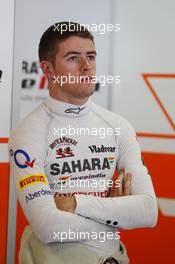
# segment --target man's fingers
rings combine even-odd
[[[115,197],[124,195],[123,194],[123,189],[122,184],[124,176],[124,169],[121,169],[119,173],[119,175],[117,179],[114,183],[114,187],[112,191],[110,193],[110,197]]]
[[[125,175],[124,169],[121,169],[119,173],[118,180],[117,178],[119,185],[119,187],[115,187],[116,191],[117,189],[118,191],[119,196],[122,196],[123,194],[123,186],[122,186],[124,178],[124,173]]]
[[[129,173],[127,173],[126,176],[126,178],[124,186],[124,196],[130,195],[131,193],[131,185],[132,175]]]
[[[121,169],[119,173],[119,175],[117,179],[114,183],[114,188],[111,189],[109,193],[109,197],[116,197],[123,196],[127,196],[131,194],[131,183],[132,177],[131,173],[126,173],[126,176],[125,173],[124,169]]]

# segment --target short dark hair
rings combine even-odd
[[[91,39],[94,44],[94,38],[93,36],[83,24],[80,24],[75,22],[65,21],[66,22],[62,22],[56,23],[49,27],[43,34],[40,40],[39,47],[39,61],[46,60],[50,61],[54,64],[57,51],[58,44],[63,41],[72,36],[77,36],[79,37]]]

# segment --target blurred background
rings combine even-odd
[[[121,232],[121,239],[126,245],[130,259],[132,264],[152,264],[175,263],[174,243],[175,231],[175,102],[175,36],[174,32],[175,24],[175,0],[169,0],[87,0],[36,0],[0,0],[0,95],[0,177],[1,181],[0,216],[0,232],[1,236],[0,263],[17,264],[17,258],[21,234],[27,222],[17,202],[12,180],[10,180],[7,145],[10,132],[25,115],[42,102],[48,95],[48,89],[47,82],[41,71],[38,61],[38,43],[43,32],[53,23],[61,21],[72,21],[90,25],[95,38],[97,53],[97,75],[112,76],[120,76],[120,83],[100,83],[93,97],[93,101],[125,117],[133,126],[137,133],[138,140],[142,150],[142,155],[151,175],[157,197],[159,208],[159,220],[157,226],[152,229],[141,229]],[[107,30],[109,24],[115,25],[118,30]]]

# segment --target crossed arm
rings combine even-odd
[[[120,188],[116,187],[109,192],[109,196],[105,198],[83,195],[76,195],[72,197],[55,197],[56,206],[61,210],[74,213],[91,219],[97,222],[113,226],[112,223],[116,223],[119,228],[129,229],[147,227],[152,227],[156,225],[158,212],[157,201],[151,179],[146,167],[143,164],[141,158],[141,153],[139,145],[136,139],[135,133],[129,123],[125,123],[121,130],[121,137],[119,138],[118,145],[119,153],[117,167],[119,171],[119,179],[121,179]],[[125,178],[125,185],[121,184]]]
[[[117,181],[118,179],[119,184],[115,185],[115,182],[113,185],[114,187],[109,189],[108,197],[115,197],[126,196],[131,194],[131,180],[132,176],[130,173],[126,173],[126,176],[123,168],[121,171],[120,169],[119,175]],[[75,196],[65,197],[61,197],[57,195],[55,197],[55,202],[58,209],[62,210],[67,212],[74,213],[77,205],[77,202]]]

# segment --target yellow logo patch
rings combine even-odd
[[[29,185],[31,185],[41,183],[46,184],[48,183],[47,178],[44,174],[30,174],[32,175],[28,175],[21,179],[20,180],[18,183],[19,185],[18,184],[19,189],[23,190],[24,189]]]

